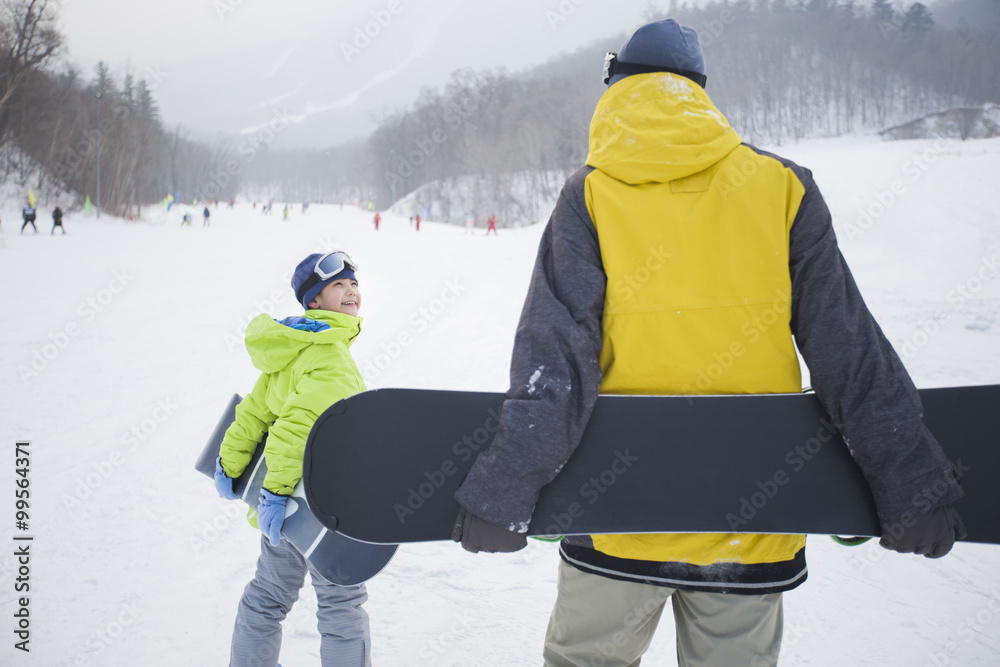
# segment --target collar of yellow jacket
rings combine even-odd
[[[305,310],[304,317],[326,323],[333,329],[339,329],[345,332],[349,337],[349,344],[359,335],[363,318],[333,311],[313,309]]]
[[[349,347],[360,333],[362,318],[332,311],[318,310],[306,310],[304,317],[326,323],[331,328],[316,332],[298,330],[282,324],[266,314],[257,315],[247,326],[245,345],[255,367],[264,372],[274,372],[287,367],[308,347],[315,345],[343,344]]]
[[[611,86],[599,100],[591,122],[587,164],[618,180],[631,184],[673,181],[702,171],[718,161],[742,143],[741,139],[714,105],[701,87],[682,76],[668,73],[650,73],[630,76]]]

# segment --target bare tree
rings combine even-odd
[[[45,65],[48,60],[62,46],[62,39],[55,27],[55,17],[48,0],[6,0],[0,4],[0,98],[0,146],[6,141],[10,123],[12,99],[21,87],[25,80],[35,69]]]

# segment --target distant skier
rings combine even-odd
[[[283,213],[283,220],[287,221],[289,218],[289,207],[287,204],[284,206]]]
[[[488,236],[491,231],[496,235],[498,235],[496,225],[496,216],[494,215],[488,219],[488,228],[486,233]]]
[[[381,215],[377,212],[376,211],[374,218],[374,225],[375,231],[378,231],[381,220]]]
[[[465,233],[470,234],[474,233],[474,217],[470,214],[466,214],[464,222],[465,228]]]
[[[36,215],[35,208],[29,203],[23,208],[22,215],[24,221],[22,225],[21,232],[23,234],[25,227],[30,223],[36,235],[38,231],[35,225]]]
[[[203,227],[209,226],[210,211],[207,205],[203,211]]]
[[[60,228],[62,234],[65,235],[65,229],[62,222],[63,218],[63,212],[59,206],[56,206],[52,213],[53,223],[53,227],[50,235],[54,235],[56,227]]]
[[[416,215],[414,219],[415,223],[415,229],[418,233],[420,229],[421,216],[420,215]]]

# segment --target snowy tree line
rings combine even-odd
[[[977,105],[1000,101],[1000,4],[993,0],[955,0],[934,6],[945,20],[938,22],[928,7],[918,2],[905,4],[884,0],[726,0],[710,3],[671,5],[646,11],[645,21],[669,16],[698,29],[706,56],[709,94],[744,139],[752,143],[773,144],[810,137],[876,130],[957,105]],[[351,147],[349,174],[337,163],[311,159],[318,151],[279,151],[285,162],[310,161],[310,169],[294,171],[295,186],[362,190],[382,207],[427,184],[450,192],[461,178],[474,190],[466,194],[477,214],[498,213],[502,223],[516,217],[524,201],[511,196],[512,189],[530,179],[537,199],[551,196],[565,174],[584,163],[591,113],[605,88],[600,81],[603,51],[616,51],[628,35],[617,35],[525,72],[459,70],[442,89],[425,89],[408,109],[382,116],[363,151]],[[463,216],[462,208],[453,207],[450,218]],[[349,156],[328,148],[325,155]]]
[[[918,2],[903,6],[884,0],[863,3],[850,0],[757,0],[732,4],[713,4],[701,8],[681,7],[670,14],[701,30],[709,73],[708,89],[714,101],[746,140],[757,143],[779,143],[811,136],[834,136],[852,132],[874,130],[957,105],[979,105],[1000,100],[1000,5],[993,0],[962,0],[941,8],[945,15],[976,16],[977,9],[985,10],[977,22],[947,26],[937,24],[929,8]]]
[[[56,5],[48,0],[2,0],[0,6],[0,177],[57,196],[64,190],[80,205],[88,195],[96,205],[98,196],[97,167],[100,154],[100,207],[113,215],[135,215],[141,205],[157,202],[173,192],[185,199],[235,196],[239,186],[237,175],[227,173],[228,152],[186,139],[179,128],[169,131],[164,128],[152,93],[157,81],[154,71],[152,84],[127,72],[119,80],[101,63],[88,81],[72,66],[55,71],[54,63],[63,43],[56,26]]]
[[[40,184],[47,179],[79,199],[96,196],[98,144],[100,151],[102,208],[122,215],[176,192],[184,201],[244,195],[288,201],[374,202],[381,208],[418,189],[448,218],[458,220],[470,209],[477,219],[496,213],[501,225],[533,215],[538,205],[556,194],[564,176],[585,160],[590,116],[601,93],[601,53],[617,50],[628,35],[613,36],[525,72],[458,70],[444,87],[424,89],[409,108],[382,115],[368,139],[322,149],[278,150],[269,141],[286,120],[276,118],[258,132],[209,145],[189,140],[180,128],[164,128],[153,96],[158,77],[117,76],[101,65],[88,78],[70,67],[56,72],[52,64],[62,45],[50,0],[0,0],[0,177]],[[995,0],[955,0],[934,5],[934,13],[923,4],[873,0],[731,0],[703,4],[687,4],[647,10],[645,21],[670,16],[699,30],[708,63],[708,93],[746,141],[761,144],[879,129],[947,108],[1000,102],[1000,4]]]
[[[707,62],[709,94],[743,138],[753,143],[779,143],[791,139],[875,130],[947,107],[1000,101],[1000,5],[994,0],[959,0],[941,11],[951,16],[950,25],[939,25],[924,4],[897,5],[885,0],[868,3],[838,0],[740,0],[696,6],[684,5],[648,13],[646,20],[672,17],[699,30]],[[600,81],[602,51],[617,51],[626,35],[598,42],[524,74],[459,71],[443,90],[425,90],[410,109],[384,117],[368,142],[370,175],[384,204],[428,182],[476,175],[480,198],[492,202],[492,210],[503,210],[508,198],[504,190],[514,173],[536,173],[541,194],[558,185],[546,181],[545,172],[569,172],[584,163],[591,113],[605,88]]]
[[[465,190],[463,201],[437,200],[437,208],[444,218],[459,222],[469,211],[481,222],[494,213],[502,223],[534,216],[534,205],[557,193],[562,184],[560,173],[585,159],[588,124],[597,96],[596,88],[567,77],[513,77],[501,70],[476,71],[465,69],[454,72],[443,90],[425,88],[409,110],[384,115],[366,142],[322,150],[271,150],[269,159],[248,166],[246,181],[262,187],[277,176],[283,193],[304,191],[325,192],[327,201],[374,201],[381,209],[427,183],[444,182],[438,190],[453,192]],[[287,165],[287,170],[275,167],[276,163]],[[599,79],[601,62],[595,76]]]

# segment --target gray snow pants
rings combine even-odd
[[[276,667],[282,640],[281,623],[296,601],[308,570],[318,598],[317,626],[321,636],[320,660],[323,666],[371,667],[369,617],[361,605],[368,599],[364,584],[353,586],[336,586],[319,575],[299,552],[284,539],[276,548],[262,535],[261,552],[254,579],[246,586],[239,604],[232,640],[230,667]]]
[[[639,583],[620,581],[580,571],[560,559],[558,594],[550,619],[544,651],[544,667],[633,667],[640,664],[641,657],[649,646],[667,600],[671,598],[677,638],[678,666],[683,667],[772,667],[776,665],[782,637],[783,614],[781,593],[762,595],[738,595],[685,591]]]

